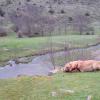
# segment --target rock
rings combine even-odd
[[[92,100],[92,96],[90,94],[87,98],[87,100]]]
[[[55,91],[51,92],[51,94],[53,97],[57,96],[57,92],[53,92]]]
[[[49,71],[48,76],[52,76],[53,74],[54,73],[50,72]]]
[[[10,67],[16,66],[16,65],[15,61],[11,60],[9,61],[8,61],[7,65],[12,66]]]
[[[27,57],[22,57],[24,58],[19,58],[14,61],[17,63],[27,63],[31,62],[32,58],[30,57],[31,58]]]
[[[7,48],[3,48],[4,51],[9,51],[9,49]]]
[[[55,69],[50,71],[51,74],[55,74],[59,72],[63,72],[62,66],[57,67],[59,66],[55,67]]]
[[[57,69],[53,69],[55,70],[50,71],[50,73],[55,74],[60,70]]]
[[[75,92],[72,90],[60,89],[60,92],[68,94],[71,94]]]
[[[73,94],[75,92],[72,90],[60,89],[56,92],[57,91],[52,91],[51,94],[54,98],[55,97],[61,94]],[[90,98],[90,100],[91,100],[91,99]]]

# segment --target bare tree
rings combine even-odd
[[[49,24],[47,25],[48,27],[48,32],[51,31],[53,31],[53,27],[54,29],[53,24],[54,26],[55,22],[56,19],[52,17],[48,16],[44,16],[43,13],[44,9],[43,11],[43,7],[41,7],[41,8],[35,5],[29,4],[26,3],[23,8],[22,6],[15,11],[11,12],[9,15],[9,16],[11,20],[16,26],[17,28],[18,26],[18,36],[22,37],[22,35],[29,36],[29,37],[34,36],[44,35],[43,34],[43,29],[45,25],[45,24]]]
[[[78,30],[80,34],[81,36],[85,30],[89,27],[91,22],[89,17],[82,15],[76,15],[74,16],[73,25],[74,29]]]

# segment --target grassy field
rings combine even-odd
[[[78,47],[84,47],[88,45],[96,44],[98,41],[99,40],[97,35],[80,35],[82,36],[78,35],[67,35],[69,36],[64,37],[66,36],[55,36],[51,38],[47,37],[41,37],[29,38],[25,38],[19,39],[15,37],[9,36],[11,37],[8,37],[0,38],[0,65],[4,64],[7,61],[11,59],[17,58],[19,57],[30,56],[43,51],[44,50],[49,50],[50,48],[51,42],[49,41],[52,41],[52,44],[55,50],[61,49],[64,48],[65,42],[66,44],[69,48]]]
[[[90,95],[92,96],[92,100],[100,100],[100,91],[99,93],[100,87],[100,72],[95,72],[91,73],[60,73],[53,76],[47,77],[37,77],[39,76],[31,77],[23,76],[25,77],[19,77],[15,79],[4,79],[6,80],[0,79],[0,100],[86,100],[87,96]],[[41,38],[43,37],[35,38],[26,38],[20,39],[13,37],[6,37],[4,38],[0,38],[0,64],[4,63],[10,59],[19,57],[26,56],[34,55],[35,52],[40,52],[40,51],[48,48],[50,43],[51,38],[47,37]],[[66,37],[62,36],[58,36],[52,37],[52,41],[53,45],[57,49],[61,48],[66,42],[70,48],[77,47],[85,47],[88,45],[90,45],[98,43],[99,40],[97,35],[89,36],[83,35],[85,36],[74,35],[70,36],[70,35]],[[75,93],[70,93],[62,91],[61,92],[62,89],[69,90],[73,90],[74,92]],[[52,92],[56,92],[56,96],[51,96]]]
[[[100,100],[100,91],[99,93],[100,87],[100,74],[99,72],[95,72],[93,73],[70,73],[68,74],[60,73],[53,76],[47,77],[21,77],[14,79],[0,80],[0,100],[86,100],[87,96],[91,95],[92,96],[92,100]],[[62,89],[69,90],[75,91],[73,92],[75,93],[70,93],[62,91],[61,91]],[[52,92],[56,92],[56,96],[51,96]]]

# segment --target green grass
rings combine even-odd
[[[100,81],[100,73],[98,72],[94,72],[92,73],[72,73],[66,74],[63,73],[57,74],[51,77],[21,77],[14,79],[0,80],[0,100],[86,100],[86,99],[88,95],[92,95],[92,100],[100,100]],[[73,94],[62,92],[61,93],[60,89],[73,90],[74,92]],[[55,92],[58,94],[55,97],[51,96],[51,92]]]
[[[69,48],[78,47],[85,47],[85,46],[97,43],[99,41],[97,40],[98,36],[96,35],[81,35],[83,36],[77,35],[67,35],[69,36],[64,37],[66,36],[54,36],[51,38],[47,37],[43,37],[27,38],[19,39],[13,36],[6,37],[2,38],[0,38],[0,64],[4,64],[7,61],[11,59],[17,58],[20,57],[28,56],[33,55],[37,53],[42,52],[44,50],[50,50],[50,42],[52,39],[53,48],[57,50],[60,49],[64,48],[64,44],[67,43],[67,45]]]
[[[47,77],[23,77],[19,77],[15,79],[6,79],[4,80],[0,79],[0,100],[86,100],[86,99],[88,95],[92,95],[92,100],[100,100],[100,77],[100,72],[94,72],[92,73],[60,73],[53,76]],[[38,54],[41,50],[48,49],[49,49],[50,43],[51,42],[47,41],[52,39],[48,37],[28,38],[19,39],[11,36],[9,37],[0,38],[0,64],[1,64],[10,59],[16,58],[18,57],[34,55],[34,53],[38,52]],[[90,45],[95,44],[99,42],[99,39],[97,35],[88,35],[90,36],[84,35],[81,36],[77,35],[68,35],[67,37],[63,36],[54,36],[52,37],[53,47],[57,49],[62,48],[64,47],[65,41],[70,48],[77,47],[85,47],[88,45]],[[72,94],[61,92],[60,89],[72,90],[76,92]],[[56,97],[52,97],[51,94],[51,92],[56,92],[57,94],[57,96]],[[86,51],[86,55],[87,57],[87,53]],[[60,64],[62,62],[61,60]]]

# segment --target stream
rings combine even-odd
[[[28,76],[32,76],[36,75],[41,76],[45,76],[50,75],[50,71],[54,69],[54,65],[52,64],[51,57],[51,53],[50,55],[49,53],[44,55],[38,56],[32,59],[32,61],[26,64],[21,63],[17,64],[13,60],[9,61],[10,65],[5,65],[7,66],[0,67],[0,79],[15,78],[19,76],[27,75]],[[68,51],[63,51],[57,52],[53,54],[55,59],[58,58],[64,58],[66,55],[67,60],[63,60],[65,61],[63,64],[63,65],[68,62],[68,61],[66,61],[69,59],[70,62],[72,60],[84,60],[89,59],[100,60],[100,45],[96,45],[98,46],[93,46],[88,48],[80,49],[76,49]],[[76,52],[77,58],[76,55],[74,59],[74,56]],[[86,52],[85,54],[83,53]],[[79,52],[79,56],[78,54]],[[69,58],[67,57],[71,57]],[[58,66],[57,64],[56,66]]]

